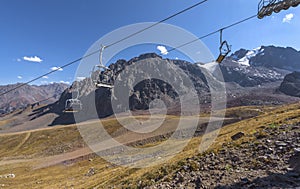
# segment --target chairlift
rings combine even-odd
[[[65,108],[64,112],[67,113],[76,113],[82,110],[82,104],[80,100],[79,99],[79,89],[77,85],[76,89],[77,91],[76,98],[67,99],[65,103]],[[77,84],[78,86],[78,83]]]
[[[103,64],[103,51],[105,50],[106,46],[102,46],[100,52],[99,60],[100,64],[94,66],[91,75],[91,79],[92,77],[93,82],[97,88],[113,88],[113,84],[112,79],[113,75],[112,70],[107,67]],[[100,72],[99,77],[98,75],[97,79],[93,79],[93,73],[97,70],[101,71]]]
[[[275,12],[275,7],[278,7],[278,0],[261,0],[258,6],[258,13],[257,15],[259,19],[261,19],[265,17],[265,16],[269,16],[271,15],[274,10]],[[276,10],[278,13],[281,9],[276,8]]]
[[[82,104],[80,100],[78,99],[67,99],[65,104],[65,108],[64,112],[69,113],[76,113],[82,110]]]
[[[300,0],[261,0],[258,6],[258,12],[257,17],[260,19],[264,18],[266,16],[270,16],[273,12],[278,13],[282,10],[288,10],[292,5],[292,7],[296,7],[300,4]]]
[[[216,62],[221,63],[222,63],[222,62],[225,58],[231,51],[231,46],[227,43],[226,39],[224,42],[222,38],[223,29],[221,29],[220,32],[220,47],[219,49],[220,53],[216,61]]]
[[[300,0],[292,0],[292,7],[296,7],[300,4]]]

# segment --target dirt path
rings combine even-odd
[[[31,132],[27,132],[29,133],[26,133],[24,138],[20,143],[19,145],[15,147],[14,152],[16,152],[18,150],[27,142],[31,135]]]
[[[14,159],[12,160],[1,160],[0,162],[0,166],[6,165],[13,164],[21,163],[34,161],[34,159]]]
[[[66,161],[75,159],[89,155],[93,153],[95,153],[88,147],[84,147],[71,152],[66,153],[47,157],[30,159],[5,160],[0,161],[0,165],[4,165],[14,163],[31,162],[29,161],[35,162],[36,166],[32,168],[37,169],[53,166],[62,163]],[[37,132],[37,131],[60,128],[69,127],[76,127],[76,125],[68,125],[70,126],[66,126],[51,128],[45,128],[32,131],[26,131],[17,133],[3,134],[2,135],[26,134],[24,138],[21,142],[15,149],[14,151],[18,150],[27,142],[30,137],[32,132]],[[130,143],[137,142],[141,140],[141,138],[136,138],[134,134],[132,133],[123,133],[123,134],[116,137],[115,139],[124,144],[126,143]],[[108,149],[116,147],[118,147],[114,145],[112,146],[104,146],[108,144],[104,140],[102,145],[97,146],[97,149]],[[174,131],[175,127],[174,129],[171,123],[163,132],[164,133],[158,133],[161,135],[168,133],[171,131]],[[151,133],[153,134],[143,136],[143,140],[145,140],[154,137],[158,134],[157,133]],[[79,124],[82,126],[83,125],[95,123],[100,120],[94,120]],[[200,118],[203,121],[208,121],[208,118]],[[198,118],[200,117],[195,117],[195,119],[200,119]],[[221,118],[213,118],[217,120]],[[100,147],[104,144],[103,148]]]
[[[86,147],[79,149],[68,153],[56,155],[54,156],[48,156],[50,157],[36,159],[37,163],[37,166],[33,167],[33,169],[39,169],[48,167],[56,165],[64,162],[65,161],[66,161],[79,158],[85,156],[86,156],[93,153],[93,152],[90,148]]]

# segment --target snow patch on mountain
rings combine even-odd
[[[218,65],[218,63],[214,62],[210,62],[212,63],[201,64],[197,64],[198,66],[207,70],[209,71],[207,72],[214,73]]]
[[[262,56],[264,55],[264,49],[261,47],[257,47],[259,48],[256,48],[247,52],[245,56],[239,59],[237,62],[242,65],[249,66],[250,66],[250,59],[254,57],[259,55]]]

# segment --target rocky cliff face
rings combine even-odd
[[[293,73],[286,75],[286,76],[280,86],[279,90],[284,93],[291,96],[300,97],[300,72],[293,72]]]
[[[242,65],[236,62],[229,59],[223,62],[225,63],[220,66],[224,77],[225,82],[233,82],[243,87],[252,87],[261,85],[267,83],[279,81],[282,81],[285,75],[290,72],[283,70],[279,70],[275,68],[248,66]]]
[[[144,54],[128,61],[120,60],[109,66],[112,73],[109,79],[115,82],[115,87],[113,91],[106,88],[102,88],[96,89],[89,78],[79,82],[74,83],[70,88],[63,92],[59,100],[51,106],[51,111],[62,115],[53,124],[68,120],[68,123],[73,121],[70,115],[61,113],[64,109],[66,99],[72,98],[72,92],[76,94],[77,87],[79,88],[80,98],[83,104],[83,108],[82,115],[77,117],[84,117],[84,119],[92,119],[94,114],[89,111],[93,111],[90,105],[95,104],[97,111],[99,117],[105,117],[117,112],[122,112],[128,110],[128,108],[122,104],[118,105],[116,109],[113,110],[111,102],[129,101],[129,109],[133,110],[145,110],[149,109],[150,104],[153,100],[158,99],[164,102],[167,107],[177,106],[179,102],[179,93],[184,94],[190,93],[192,86],[186,86],[177,74],[186,74],[192,82],[198,94],[209,95],[209,89],[204,75],[199,66],[184,61],[164,59],[154,53]],[[160,72],[156,72],[158,78],[160,76],[174,82],[177,85],[176,90],[169,83],[159,79],[150,79],[140,78],[141,76],[145,77],[149,73],[142,69],[151,70],[163,70]],[[140,69],[134,66],[139,66],[139,64],[147,65],[147,68]],[[175,67],[180,67],[179,72],[175,73],[173,69]],[[122,89],[119,91],[116,89]],[[97,75],[98,73],[93,74]]]

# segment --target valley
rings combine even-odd
[[[76,82],[62,92],[57,101],[28,104],[12,111],[4,113],[0,118],[0,188],[154,188],[262,188],[299,187],[299,160],[300,135],[299,73],[274,65],[265,65],[265,61],[274,60],[279,57],[290,56],[290,53],[299,53],[288,48],[260,47],[265,50],[247,51],[241,50],[228,57],[219,67],[224,77],[225,83],[212,76],[218,71],[216,65],[194,64],[185,61],[165,59],[153,53],[143,54],[128,61],[120,60],[109,66],[114,74],[110,78],[115,81],[123,70],[130,79],[124,81],[124,86],[134,89],[129,97],[129,110],[121,106],[116,113],[112,107],[113,100],[123,97],[112,94],[112,90],[103,88],[97,89],[89,83],[88,78]],[[164,63],[167,69],[175,65],[183,71],[191,80],[200,103],[200,109],[194,101],[189,101],[185,111],[181,110],[182,102],[177,92],[169,84],[157,79],[143,80],[135,86],[131,86],[135,79],[125,67],[146,62],[152,70],[159,70],[158,63]],[[213,109],[209,82],[207,76],[212,80],[216,88],[222,84],[226,87],[225,96],[216,96],[219,103],[225,102],[225,109]],[[79,98],[82,103],[82,110],[73,114],[64,112],[66,100],[71,98],[74,92],[79,92]],[[166,109],[152,108],[150,103],[158,99],[165,104]],[[179,85],[179,90],[186,94],[192,92],[187,86]],[[137,154],[133,151],[126,151],[127,148],[143,151]],[[282,51],[281,55],[272,52],[278,50]],[[173,78],[173,74],[167,73],[167,77]]]
[[[61,126],[33,131],[28,131],[19,133],[1,134],[0,139],[1,148],[1,153],[0,175],[12,173],[17,176],[14,178],[0,179],[1,187],[6,188],[12,187],[17,188],[62,188],[66,187],[83,188],[106,188],[109,186],[116,187],[120,186],[132,188],[137,185],[154,187],[153,179],[156,187],[169,185],[169,188],[184,186],[187,179],[180,179],[180,174],[184,178],[191,177],[185,174],[191,174],[198,171],[201,178],[200,184],[204,187],[210,187],[218,183],[227,185],[232,184],[233,179],[228,179],[233,175],[228,173],[237,171],[244,166],[244,162],[246,157],[240,156],[241,166],[236,167],[231,161],[233,157],[229,158],[230,162],[218,164],[226,168],[220,168],[220,173],[224,172],[222,182],[210,182],[214,178],[219,178],[215,172],[214,177],[210,177],[209,183],[205,181],[208,177],[201,174],[212,174],[207,166],[214,167],[209,160],[204,158],[213,155],[217,157],[221,156],[224,152],[228,153],[232,150],[247,149],[245,145],[252,144],[258,145],[260,140],[278,140],[271,137],[273,132],[278,133],[275,135],[284,135],[291,130],[295,135],[292,144],[287,142],[289,137],[282,138],[282,142],[287,143],[288,147],[284,147],[292,156],[293,150],[299,147],[299,126],[296,125],[300,122],[299,111],[299,103],[286,106],[269,107],[258,111],[256,107],[251,108],[249,107],[228,109],[228,116],[232,116],[236,114],[243,114],[248,116],[241,121],[226,125],[219,131],[218,137],[214,143],[207,152],[201,153],[197,150],[201,141],[204,136],[200,135],[192,139],[185,149],[174,157],[161,165],[147,168],[128,168],[111,164],[93,153],[84,143],[76,126]],[[113,118],[102,121],[105,123],[107,131],[113,135],[118,132],[118,126]],[[272,172],[273,169],[260,167],[257,174],[253,175],[253,168],[249,167],[249,175],[251,172],[254,180],[258,174],[263,180],[266,175],[265,171]],[[156,145],[164,141],[156,139],[140,144],[135,144],[140,147]],[[279,173],[287,174],[289,165],[282,162],[283,167]],[[232,140],[231,137],[239,132],[243,132],[244,136],[237,140]],[[297,180],[292,181],[288,177],[279,184],[284,184],[297,182]],[[187,184],[197,184],[199,181],[191,179]],[[125,131],[118,137],[129,135]],[[242,171],[247,179],[248,171]],[[256,116],[248,115],[256,111]],[[195,163],[200,160],[200,165]],[[248,185],[253,180],[248,180]],[[236,177],[237,181],[242,178]],[[193,172],[187,171],[191,168]],[[175,117],[167,119],[177,119]],[[86,124],[96,124],[92,122]],[[250,154],[255,151],[249,151]],[[262,159],[257,161],[266,161]],[[214,171],[219,169],[213,168]],[[243,179],[239,182],[244,182]]]

